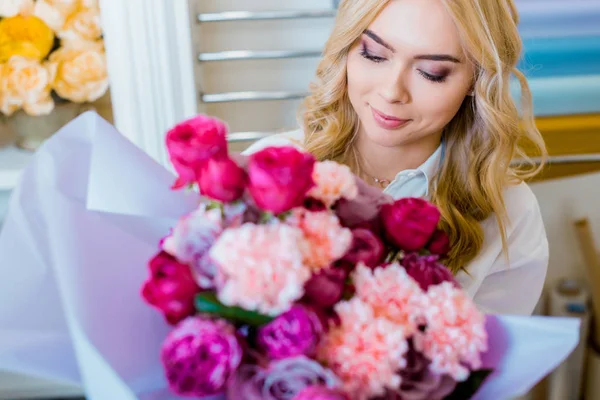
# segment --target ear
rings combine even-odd
[[[472,97],[476,96],[475,95],[475,91],[474,84],[473,84],[470,89],[468,93],[467,92],[467,96]]]

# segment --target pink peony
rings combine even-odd
[[[180,188],[197,180],[199,167],[207,160],[214,157],[222,157],[227,155],[227,143],[226,138],[227,128],[225,124],[219,120],[205,115],[199,115],[180,123],[167,132],[166,139],[166,144],[170,159],[178,175],[178,179],[173,186],[174,189]]]
[[[305,238],[305,244],[302,248],[304,255],[304,263],[314,270],[318,270],[329,266],[330,264],[339,259],[346,253],[350,246],[352,241],[352,234],[350,230],[341,226],[336,216],[328,211],[316,212],[312,212],[299,208],[294,210],[293,214],[285,222],[301,229]]]
[[[202,204],[198,209],[182,218],[178,221],[171,234],[163,240],[162,246],[163,250],[175,257],[180,261],[190,265],[198,283],[203,288],[208,289],[214,287],[214,279],[217,272],[214,263],[208,256],[208,252],[224,228],[222,218],[221,211],[218,209],[207,210],[206,205]]]
[[[445,231],[437,229],[433,234],[430,241],[427,245],[427,249],[433,254],[443,256],[447,254],[450,248],[449,237]]]
[[[209,159],[201,166],[198,181],[201,194],[215,200],[226,203],[236,201],[243,195],[247,182],[246,172],[232,160],[226,157]]]
[[[429,287],[426,297],[426,306],[423,314],[426,327],[425,332],[418,332],[415,336],[415,348],[431,360],[431,370],[435,373],[448,375],[459,382],[467,379],[470,373],[469,368],[476,369],[481,368],[481,353],[487,350],[488,346],[485,325],[485,315],[481,313],[473,302],[462,290],[457,288],[451,282],[444,282],[438,285]]]
[[[341,299],[344,291],[345,281],[347,277],[347,272],[340,268],[335,268],[326,268],[313,274],[306,284],[305,287],[305,296],[310,302],[319,307],[331,307]]]
[[[304,389],[293,398],[293,400],[350,400],[350,397],[344,393],[338,390],[329,388],[319,385],[309,386]]]
[[[425,296],[418,284],[407,273],[399,264],[394,263],[384,267],[378,267],[373,270],[360,263],[354,273],[353,279],[356,290],[356,296],[373,308],[376,317],[385,318],[402,327],[407,336],[412,335],[417,330]]]
[[[343,198],[348,200],[352,200],[356,198],[358,194],[358,188],[353,174],[349,167],[333,161],[327,160],[328,161],[316,162],[312,175],[316,185],[308,193],[309,196],[321,201],[326,207],[330,207]]]
[[[428,242],[435,231],[440,218],[440,212],[434,205],[420,198],[401,198],[393,203],[383,205],[381,211],[381,218],[385,228],[386,233],[390,241],[401,249],[407,251],[416,251],[422,249]]]
[[[209,320],[198,317],[190,317],[182,322],[169,333],[161,349],[161,359],[165,369],[170,389],[178,395],[200,397],[213,395],[225,392],[227,382],[238,367],[242,358],[242,349],[236,337],[234,328],[226,322],[221,320]]]
[[[251,155],[248,168],[249,184],[249,192],[259,208],[277,214],[290,210],[303,204],[307,193],[314,185],[312,174],[315,162],[314,157],[308,153],[302,152],[293,147],[268,147]]]
[[[209,254],[219,267],[221,283],[218,292],[218,298],[224,305],[236,306],[274,316],[288,310],[293,302],[302,297],[304,284],[310,277],[310,271],[304,263],[300,245],[304,240],[302,230],[285,224],[256,225],[248,223],[236,228],[226,229],[211,249]]]
[[[150,261],[149,266],[151,274],[150,278],[144,283],[142,290],[142,297],[151,305],[162,311],[166,319],[170,324],[174,324],[191,315],[195,312],[194,301],[194,297],[200,290],[196,283],[188,266],[179,262],[173,257],[165,252],[160,252]]]
[[[339,327],[333,327],[324,337],[319,347],[318,358],[324,362],[342,381],[344,390],[353,394],[353,399],[362,400],[384,394],[386,389],[394,390],[399,388],[401,381],[397,371],[405,365],[404,355],[408,348],[406,337],[403,327],[383,317],[378,317],[370,305],[358,298],[354,298],[349,301],[337,304],[335,309],[340,319]]]
[[[271,359],[280,359],[298,356],[300,355],[313,356],[323,330],[322,323],[317,315],[307,307],[299,305],[295,305],[289,310],[275,318],[273,321],[259,328],[257,340],[259,346],[266,354]]]
[[[435,285],[446,281],[451,282],[456,288],[460,287],[458,283],[455,279],[451,271],[445,266],[438,262],[439,257],[437,255],[421,256],[416,253],[408,253],[402,258],[401,263],[411,277],[420,285],[423,290],[427,290],[429,286]]]
[[[329,370],[317,362],[304,356],[299,356],[271,362],[265,369],[254,365],[242,365],[228,387],[227,398],[245,400],[291,400],[308,386],[323,385],[329,388],[339,388],[339,379]]]
[[[346,253],[342,259],[356,265],[361,262],[370,267],[373,268],[377,266],[383,261],[385,254],[385,248],[383,243],[371,230],[363,228],[356,228],[352,230],[353,240],[352,238],[352,243],[347,253]]]

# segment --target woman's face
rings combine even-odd
[[[475,69],[465,56],[456,27],[440,0],[392,0],[365,31],[351,50],[347,62],[348,91],[350,100],[361,121],[360,134],[381,146],[389,147],[419,144],[425,142],[438,143],[444,126],[454,117],[471,88]]]

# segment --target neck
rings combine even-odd
[[[357,154],[361,172],[369,178],[376,178],[382,180],[393,181],[399,172],[409,169],[415,169],[421,165],[433,154],[440,144],[441,139],[441,135],[433,135],[416,142],[393,147],[382,146],[370,140],[363,134],[359,134],[354,144]]]

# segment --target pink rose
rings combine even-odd
[[[281,213],[302,205],[306,197],[307,192],[315,185],[312,175],[315,162],[314,157],[308,153],[302,152],[293,147],[268,147],[250,156],[248,171],[249,179],[249,191],[258,207],[276,214]]]
[[[194,297],[200,290],[193,277],[189,267],[177,261],[174,257],[163,251],[162,251],[150,261],[149,266],[151,272],[151,276],[145,283],[142,290],[142,295],[146,302],[162,311],[167,321],[171,324],[177,324],[178,322],[195,313],[194,301]]]
[[[204,289],[210,289],[214,287],[218,269],[208,255],[208,252],[222,232],[225,227],[221,210],[215,208],[208,210],[206,204],[201,204],[197,209],[181,218],[174,227],[170,235],[162,241],[161,246],[163,250],[173,256],[181,262],[190,266],[191,271],[200,287]]]
[[[243,195],[247,181],[246,172],[241,168],[232,160],[226,157],[220,158],[212,158],[206,161],[200,168],[200,172],[198,182],[201,194],[218,201],[223,202],[232,202],[239,199]]]
[[[322,385],[329,388],[337,388],[341,385],[339,379],[333,372],[314,360],[303,356],[298,356],[270,362],[266,368],[247,364],[240,366],[228,385],[227,399],[244,400],[291,400],[302,391],[306,386]]]
[[[389,240],[396,246],[405,251],[416,251],[422,249],[429,241],[435,231],[440,218],[440,213],[437,207],[423,199],[415,198],[402,198],[391,204],[382,205],[381,216],[384,227]]]
[[[348,275],[346,271],[340,268],[326,268],[317,273],[312,275],[308,282],[305,285],[305,297],[312,303],[317,306],[326,308],[332,306],[338,302],[342,297],[344,290],[345,281]]]
[[[443,256],[447,254],[450,248],[449,239],[447,234],[442,230],[436,230],[433,234],[427,246],[427,248],[431,253]]]
[[[198,168],[207,160],[214,157],[223,157],[227,155],[227,143],[226,138],[227,128],[225,124],[217,119],[203,115],[199,115],[180,123],[167,132],[166,139],[166,144],[170,159],[178,175],[178,179],[173,186],[174,189],[180,188],[197,180]]]
[[[363,228],[357,228],[352,230],[353,238],[351,247],[342,259],[355,265],[361,262],[370,267],[373,268],[377,267],[383,260],[385,253],[385,248],[383,243],[371,230]]]

